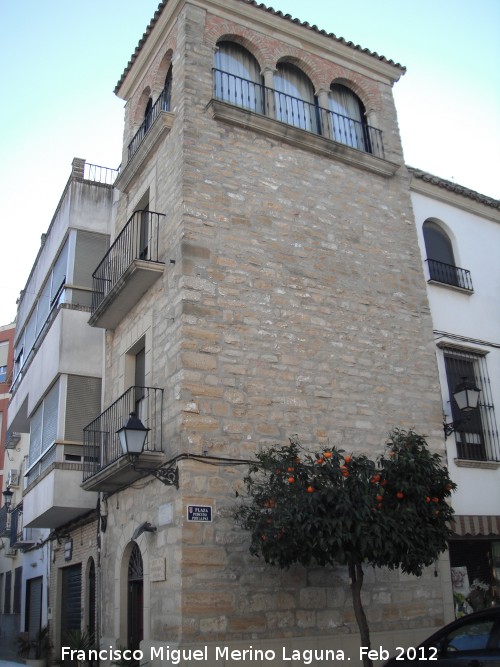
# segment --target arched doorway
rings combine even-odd
[[[93,638],[93,644],[96,639],[96,575],[94,559],[92,557],[88,563],[87,580],[87,628],[88,634]]]
[[[141,553],[137,544],[134,544],[129,560],[128,567],[127,596],[127,648],[134,650],[139,649],[143,636],[143,562]]]

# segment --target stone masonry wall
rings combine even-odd
[[[308,73],[324,86],[341,74],[326,57],[304,55],[301,45],[261,22],[257,7],[254,25],[247,17],[243,28],[186,3],[178,17],[173,58],[173,110],[176,116],[171,132],[150,158],[128,194],[121,197],[119,218],[146,186],[154,189],[156,210],[168,213],[162,236],[166,273],[106,338],[106,395],[108,404],[124,391],[124,354],[142,335],[146,336],[147,373],[152,385],[164,387],[164,440],[167,456],[190,453],[246,459],[267,444],[285,443],[295,433],[306,447],[327,445],[377,455],[392,427],[413,428],[428,435],[432,447],[442,449],[441,409],[429,313],[390,81],[358,64],[351,78],[379,117],[388,157],[402,166],[392,178],[290,144],[285,136],[272,139],[253,130],[214,120],[207,109],[212,96],[213,51],[218,37],[231,32],[250,42],[258,32],[256,54],[265,54],[267,66],[278,56],[308,63]],[[156,522],[157,533],[140,537],[141,552],[150,569],[145,580],[148,608],[144,638],[149,642],[254,641],[332,635],[346,637],[356,631],[345,569],[296,568],[279,573],[248,554],[249,539],[230,519],[236,490],[241,490],[245,467],[214,467],[192,460],[180,461],[180,490],[152,480],[135,485],[110,498],[106,558],[123,558],[134,529],[144,520]],[[435,567],[418,580],[394,572],[367,571],[364,598],[372,630],[386,632],[439,625],[444,616],[442,567]],[[213,506],[212,524],[189,524],[184,516],[189,502]],[[105,613],[105,637],[119,639],[116,620],[108,607]],[[105,598],[119,600],[112,568],[105,573]],[[169,505],[172,519],[161,526],[158,511]],[[346,82],[350,76],[343,63],[341,75]]]
[[[195,9],[186,14],[186,32],[194,42],[185,65],[189,111],[184,120],[184,201],[186,206],[182,316],[184,322],[181,359],[183,397],[191,406],[184,416],[181,436],[185,447],[215,455],[249,458],[259,446],[286,442],[289,435],[297,433],[304,444],[328,444],[376,455],[394,425],[440,436],[441,416],[429,314],[404,166],[394,177],[385,178],[221,122],[214,122],[204,110],[211,96],[211,65],[215,19]],[[353,632],[354,626],[345,572],[301,569],[279,574],[247,555],[247,540],[231,525],[230,509],[242,475],[238,470],[215,471],[193,463],[182,467],[182,491],[199,499],[208,499],[217,509],[217,522],[208,527],[185,527],[183,534],[183,638],[296,636],[325,632]],[[432,570],[421,580],[411,580],[396,573],[369,573],[365,594],[373,631],[440,623],[443,616],[442,594]],[[386,85],[372,80],[365,86],[378,101],[392,158],[402,160],[394,108]],[[286,44],[278,48],[275,34],[267,52],[287,53]]]

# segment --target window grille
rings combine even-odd
[[[487,368],[485,356],[468,351],[449,348],[444,351],[444,357],[449,394],[452,420],[456,423],[455,434],[457,446],[457,455],[459,459],[486,461],[500,461],[500,454],[499,437],[491,391],[491,386]],[[478,408],[465,415],[459,409],[453,397],[454,388],[465,378],[474,382],[481,391],[479,398]]]

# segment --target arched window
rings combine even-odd
[[[458,272],[456,268],[452,244],[448,236],[442,228],[436,223],[430,220],[426,220],[423,225],[423,233],[427,257],[430,279],[447,284],[460,286]]]
[[[224,41],[219,43],[215,56],[215,74],[214,81],[215,89],[214,94],[216,98],[259,113],[264,113],[263,100],[263,81],[258,62],[251,53],[238,44],[232,42]]]
[[[152,122],[152,110],[153,104],[151,96],[148,100],[145,110],[143,127],[144,125],[144,134],[146,134]]]
[[[171,107],[171,99],[172,77],[172,65],[170,65],[168,72],[166,76],[165,82],[163,90],[161,94],[162,100],[162,107],[163,111],[170,111]]]
[[[450,265],[455,265],[453,250],[451,242],[449,238],[442,228],[435,222],[428,220],[423,223],[423,231],[427,257],[429,259],[435,260]]]
[[[318,131],[317,108],[313,85],[307,76],[297,67],[289,63],[279,63],[274,77],[276,112],[276,119],[291,125],[317,133]]]
[[[355,93],[345,86],[338,84],[333,84],[330,89],[329,98],[330,122],[330,129],[332,134],[332,138],[340,143],[368,152],[372,152],[366,119],[365,110],[364,106]]]

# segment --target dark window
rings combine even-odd
[[[152,121],[152,107],[153,105],[152,98],[149,98],[146,107],[144,117],[144,134],[146,133],[151,125]]]
[[[500,460],[499,442],[498,431],[490,388],[490,381],[484,356],[463,350],[448,349],[444,351],[444,356],[452,419],[455,424],[455,436],[457,444],[457,454],[458,458],[469,460]],[[454,389],[465,379],[475,383],[480,390],[479,403],[476,409],[466,413],[460,411],[453,397]]]
[[[11,599],[12,579],[12,575],[11,571],[7,571],[5,577],[5,582],[4,605],[4,614],[11,614]]]
[[[14,575],[14,588],[13,609],[13,613],[19,614],[21,611],[21,600],[22,578],[22,567],[16,567]]]
[[[423,225],[423,232],[430,278],[432,280],[443,283],[456,286],[461,286],[459,272],[456,267],[452,245],[449,238],[439,225],[432,221],[427,220]]]
[[[143,562],[141,553],[137,544],[135,544],[130,556],[128,568],[128,638],[127,644],[128,648],[134,650],[138,648],[143,638]]]
[[[172,77],[172,65],[170,65],[165,81],[164,88],[161,94],[163,103],[162,107],[164,111],[171,111],[171,99]]]

